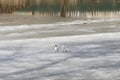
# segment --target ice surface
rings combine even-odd
[[[9,25],[4,25],[7,23],[0,23],[0,76],[0,80],[120,80],[120,30],[119,19],[107,19],[93,20],[87,19],[89,20],[78,20],[59,22],[43,24],[31,24],[13,25],[7,26]],[[68,52],[63,52],[59,49],[64,45]],[[59,51],[60,52],[55,52],[54,49],[54,45],[58,45]],[[8,23],[11,24],[12,22]]]
[[[0,79],[3,80],[114,80],[119,80],[120,78],[120,36],[120,32],[115,32],[117,33],[104,33],[88,35],[69,36],[59,37],[39,38],[24,39],[14,40],[10,40],[0,41]],[[63,45],[65,45],[68,51],[67,53],[62,53],[64,52],[60,51],[57,53],[54,52],[54,45],[57,44],[59,48]]]

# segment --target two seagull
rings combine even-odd
[[[67,52],[67,50],[63,44],[61,47],[61,48],[60,50],[57,45],[56,44],[54,48],[55,52],[59,52],[57,51],[61,50],[63,52]]]

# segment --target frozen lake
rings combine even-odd
[[[39,22],[29,22],[32,20],[26,19],[23,22],[24,17],[19,18],[16,20],[17,17],[8,17],[8,21],[4,21],[5,18],[1,16],[2,19],[0,25],[0,80],[114,80],[120,80],[120,35],[120,29],[119,24],[120,20],[118,19],[110,19],[90,20],[92,19],[84,20],[73,20],[69,19],[67,20],[62,18],[58,20],[51,18],[46,21],[48,22],[44,22],[45,19],[42,20],[34,16],[34,18]],[[55,53],[54,50],[54,45],[57,44],[59,49],[60,49],[62,45],[66,45],[65,46],[69,52],[65,53],[60,50],[59,52]],[[11,18],[14,18],[13,21],[11,21]]]

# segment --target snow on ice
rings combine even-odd
[[[117,33],[104,33],[88,35],[69,36],[59,37],[39,38],[26,39],[10,40],[5,40],[0,41],[0,80],[114,80],[119,80],[120,78],[120,36],[120,32],[115,32]],[[60,51],[56,53],[54,51],[54,45],[57,44],[60,49],[59,45],[60,46],[64,45],[67,47],[68,51],[67,53]]]

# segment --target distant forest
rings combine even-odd
[[[6,13],[6,14],[8,13],[12,13],[18,11],[31,11],[32,13],[32,15],[34,15],[36,11],[42,12],[46,12],[46,11],[50,12],[54,12],[55,13],[60,12],[61,17],[66,17],[66,12],[71,11],[82,11],[80,12],[89,11],[99,11],[97,10],[102,11],[112,11],[116,10],[114,11],[118,10],[119,12],[120,8],[120,0],[0,0],[0,12],[1,14]]]

